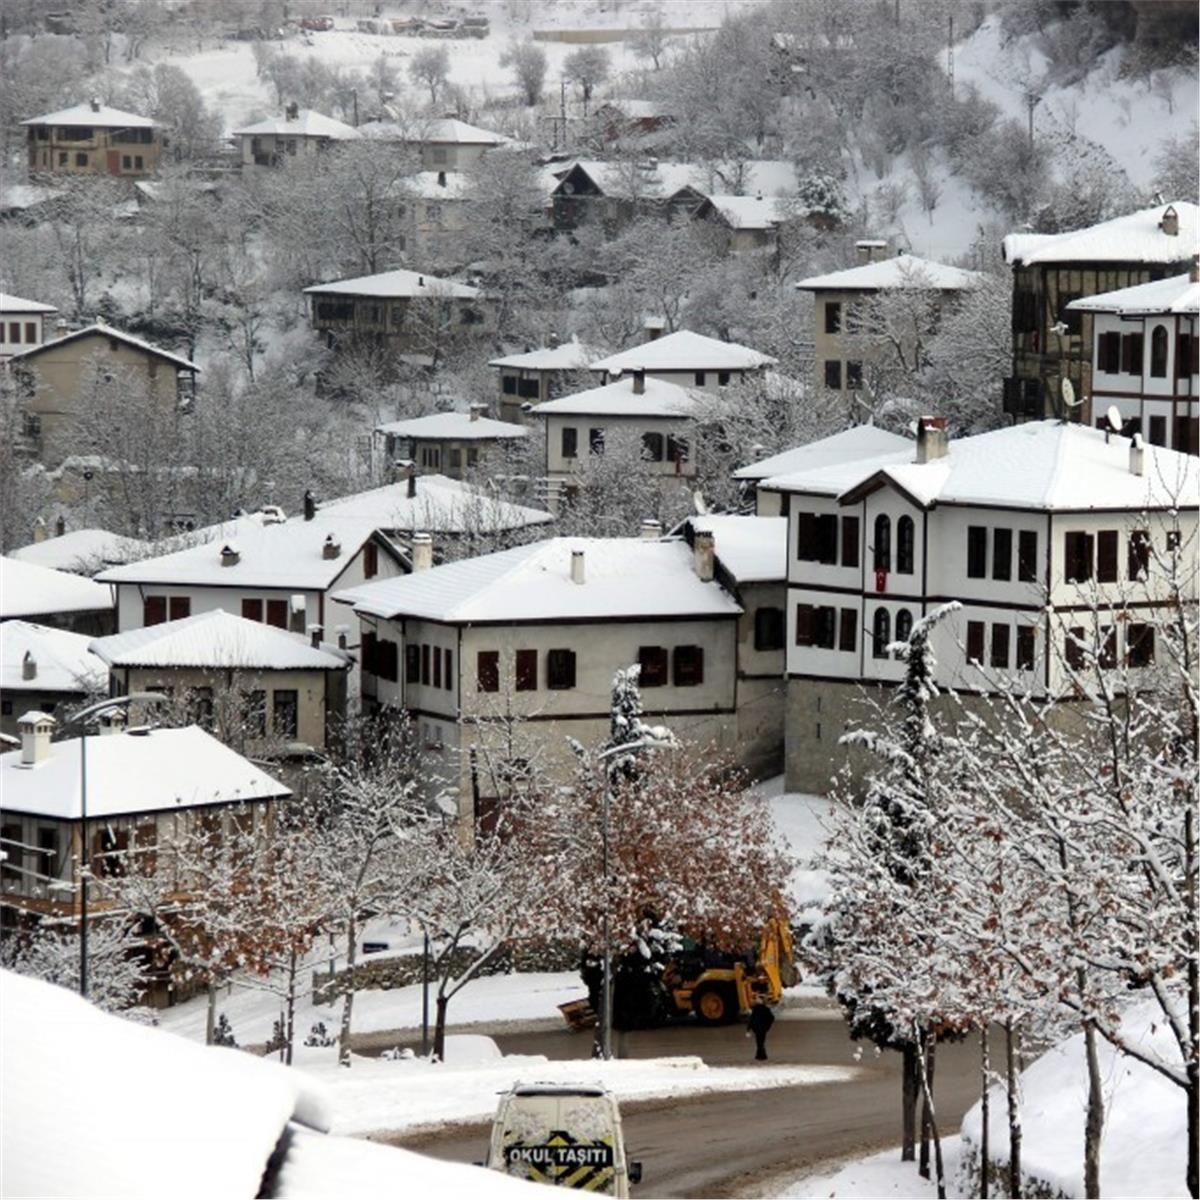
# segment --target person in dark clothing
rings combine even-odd
[[[774,1015],[764,998],[758,997],[752,1007],[748,1021],[748,1030],[754,1035],[756,1043],[755,1060],[763,1061],[767,1060],[766,1047],[766,1037],[775,1020]]]

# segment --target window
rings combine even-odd
[[[981,665],[984,658],[985,626],[983,622],[977,621],[967,621],[966,653],[968,664]]]
[[[673,682],[675,687],[688,687],[702,685],[704,677],[704,652],[702,646],[686,645],[674,649],[674,663]]]
[[[824,380],[826,388],[833,390],[841,390],[841,362],[837,360],[826,360],[824,363]]]
[[[574,459],[578,457],[578,430],[573,427],[564,427],[561,432],[561,454],[564,459]]]
[[[1010,627],[1006,624],[993,624],[991,634],[991,654],[990,663],[993,668],[1007,669],[1009,665],[1010,649]]]
[[[4,852],[4,857],[0,865],[0,875],[7,884],[18,885],[22,877],[21,869],[25,855],[21,846],[23,842],[22,829],[19,823],[13,822],[0,826],[0,847]]]
[[[906,608],[902,608],[897,612],[895,626],[895,641],[907,641],[912,634],[913,618],[911,611]]]
[[[1090,581],[1093,576],[1094,538],[1090,535],[1080,532],[1067,532],[1064,537],[1065,579],[1068,583],[1081,583]]]
[[[859,564],[859,517],[845,516],[841,520],[841,563],[843,567],[857,568]]]
[[[288,625],[288,605],[286,600],[280,599],[269,599],[266,603],[266,622],[270,625],[282,629],[286,629]]]
[[[1082,298],[1082,293],[1062,293],[1059,298],[1061,309],[1061,319],[1067,327],[1067,336],[1079,336],[1082,331],[1082,313],[1077,310],[1071,310],[1069,305]]]
[[[122,168],[125,170],[132,170],[132,158],[128,155],[122,155]]]
[[[1036,627],[1029,625],[1023,625],[1017,627],[1016,636],[1016,669],[1021,670],[1033,670],[1035,662]]]
[[[259,622],[263,621],[263,602],[261,599],[249,598],[244,598],[241,602],[241,614],[243,618],[254,621]]]
[[[432,685],[437,688],[442,688],[442,652],[440,647],[434,646],[432,649]]]
[[[755,610],[754,623],[754,648],[759,651],[774,651],[782,648],[784,643],[784,614],[782,609],[775,607],[761,607]]]
[[[502,392],[506,395],[517,395],[517,378],[510,375],[504,375],[502,378]]]
[[[840,611],[839,630],[839,650],[852,652],[856,650],[858,617],[857,610],[843,607]]]
[[[829,649],[834,649],[836,644],[837,620],[837,609],[821,605],[814,610],[812,644],[818,648]]]
[[[1110,669],[1115,667],[1117,663],[1117,646],[1116,629],[1112,626],[1104,626],[1101,631],[1101,641],[1098,659],[1098,666],[1102,669]]]
[[[890,615],[887,609],[881,607],[876,609],[873,617],[872,640],[872,656],[876,659],[882,659],[887,657],[887,647],[891,642],[890,629]]]
[[[8,340],[12,343],[21,343],[21,327],[19,322],[10,322],[8,326],[9,334]]]
[[[1149,432],[1148,439],[1151,444],[1158,446],[1166,446],[1167,426],[1166,416],[1159,415],[1149,417]]]
[[[846,364],[846,386],[848,390],[861,390],[863,383],[863,374],[861,361],[848,361]]]
[[[841,331],[842,317],[842,306],[840,302],[826,301],[824,305],[824,325],[826,334],[836,334]]]
[[[477,655],[477,688],[478,692],[496,693],[499,689],[499,651],[479,651]]]
[[[264,737],[266,733],[266,693],[262,690],[254,690],[249,693],[245,714],[247,729],[251,737]]]
[[[168,603],[169,619],[173,621],[185,618],[191,615],[190,597],[184,597],[174,596],[169,598]]]
[[[640,682],[643,687],[656,687],[667,686],[669,673],[668,662],[668,652],[666,648],[655,646],[640,646],[638,652],[638,661],[640,665]]]
[[[832,514],[823,514],[816,516],[814,523],[814,558],[822,564],[836,565],[838,558],[838,517]]]
[[[1117,530],[1107,530],[1097,533],[1096,577],[1098,582],[1116,582],[1118,577],[1118,560],[1119,540]]]
[[[977,526],[968,526],[967,535],[967,577],[972,578],[986,578],[987,572],[987,527]]]
[[[891,561],[891,524],[890,519],[886,514],[881,514],[876,517],[874,525],[874,570],[890,571]]]
[[[431,665],[431,646],[428,644],[421,644],[421,684],[424,686],[430,686],[432,676]]]
[[[992,575],[993,579],[999,581],[1010,581],[1012,577],[1012,551],[1013,545],[1012,530],[1004,527],[998,527],[993,530],[993,552]]]
[[[605,430],[601,427],[589,428],[589,451],[592,456],[603,456],[605,449]]]
[[[453,652],[447,648],[443,650],[444,687],[448,690],[452,690],[454,685],[453,680]]]
[[[58,166],[68,166],[69,157],[68,153],[64,151],[60,151],[58,154]]]
[[[689,445],[686,438],[682,438],[669,434],[667,438],[667,460],[678,465],[688,461],[689,453]]]
[[[1021,582],[1037,582],[1037,557],[1038,535],[1036,531],[1022,530],[1018,536],[1018,577]]]
[[[378,672],[377,650],[378,642],[377,635],[373,632],[364,632],[361,637],[360,654],[361,667],[364,672],[374,675]]]
[[[94,834],[91,866],[96,876],[103,878],[123,877],[127,872],[126,856],[129,850],[130,836],[129,830],[108,825]]]
[[[25,322],[25,342],[31,344],[37,342],[37,330],[36,323],[30,322]]]
[[[273,726],[275,734],[290,739],[296,739],[298,730],[298,691],[290,689],[274,690],[273,697]]]
[[[1178,529],[1167,530],[1165,541],[1166,551],[1169,553],[1177,552],[1180,548],[1182,543],[1182,532]]]
[[[39,874],[51,878],[58,878],[61,868],[57,830],[52,827],[40,826],[37,831],[38,859],[35,868]]]
[[[434,446],[423,446],[421,449],[421,465],[426,468],[435,470],[440,468],[440,462],[441,454],[440,447]]]
[[[1085,653],[1084,649],[1085,637],[1085,630],[1081,627],[1072,627],[1066,631],[1065,650],[1065,658],[1068,667],[1074,670],[1082,670],[1085,664]]]
[[[145,596],[143,603],[143,625],[148,627],[167,621],[167,602],[165,596]]]
[[[899,518],[897,525],[897,573],[909,575],[914,573],[915,551],[915,524],[911,517],[904,515]]]
[[[529,377],[521,379],[517,387],[517,392],[523,399],[536,400],[540,398],[540,382],[538,378]]]
[[[1130,623],[1127,628],[1126,638],[1127,650],[1127,662],[1130,667],[1145,667],[1154,664],[1154,626],[1142,623]]]
[[[1166,327],[1162,325],[1157,325],[1151,334],[1150,375],[1154,378],[1165,378],[1167,374],[1168,346],[1168,336]]]
[[[532,691],[537,689],[538,679],[538,653],[536,649],[518,649],[515,654],[515,686],[517,691]]]
[[[374,541],[365,543],[363,557],[363,564],[364,578],[369,579],[374,578],[378,572],[378,546]]]
[[[78,167],[86,167],[88,164],[88,154],[84,152],[77,152],[75,156],[75,165]]]
[[[378,638],[375,647],[375,673],[378,678],[391,682],[397,682],[399,674],[399,655],[398,644],[390,639]]]
[[[189,720],[208,730],[212,731],[214,707],[212,687],[198,687],[189,690],[187,694],[187,706]]]
[[[134,169],[140,171],[144,169],[144,161],[143,157],[139,155],[134,155]]]
[[[796,606],[794,639],[797,646],[811,646],[813,642],[813,609],[811,605],[800,604]]]
[[[576,687],[576,653],[569,649],[552,649],[547,652],[547,687],[552,690],[567,690]]]
[[[647,461],[660,462],[664,460],[664,438],[662,433],[656,432],[647,432],[642,434],[642,458]]]
[[[725,387],[729,385],[731,378],[731,373],[727,371],[718,372],[718,385],[721,387]]]
[[[1116,373],[1120,371],[1121,341],[1121,333],[1113,331],[1100,334],[1097,339],[1096,347],[1096,367],[1099,372]]]
[[[405,647],[405,684],[418,684],[420,677],[420,661],[419,646],[409,643]],[[365,637],[370,635],[364,635],[364,644]]]
[[[1141,375],[1143,368],[1144,342],[1144,335],[1140,333],[1123,334],[1121,345],[1121,369],[1123,373]]]
[[[694,386],[700,387],[704,387],[706,383],[706,373],[702,371],[698,371],[694,373]]]

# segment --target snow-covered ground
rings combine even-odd
[[[842,1200],[923,1200],[937,1196],[936,1182],[921,1178],[914,1162],[901,1162],[899,1146],[864,1158],[828,1163],[802,1176],[771,1180],[747,1195],[754,1197],[785,1197],[789,1200],[825,1200],[831,1196]],[[955,1194],[952,1181],[958,1176],[962,1147],[961,1138],[951,1137],[942,1142],[946,1176],[951,1194]]]
[[[808,794],[784,792],[783,776],[777,776],[755,785],[754,791],[767,800],[775,826],[795,864],[789,882],[788,897],[792,921],[795,925],[815,916],[828,892],[827,874],[813,866],[814,857],[822,850],[829,837],[833,805],[826,797]]]

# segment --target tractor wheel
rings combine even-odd
[[[735,1019],[738,1011],[735,997],[732,988],[717,984],[706,984],[697,989],[693,997],[693,1008],[700,1022],[707,1025],[715,1025],[727,1023]]]

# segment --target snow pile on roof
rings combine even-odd
[[[123,564],[143,555],[151,549],[151,543],[113,533],[102,529],[95,528],[75,530],[18,548],[10,552],[12,557],[25,562],[80,574],[87,574],[102,566]]]
[[[127,128],[156,128],[159,124],[150,118],[108,106],[84,103],[69,108],[27,119],[19,123],[24,126],[32,125]]]
[[[35,301],[26,300],[9,293],[0,292],[0,313],[53,313],[59,310],[54,306]]]
[[[1186,1102],[1185,1091],[1152,1069],[1116,1052],[1105,1040],[1098,1038],[1100,1076],[1105,1082],[1105,1124],[1100,1153],[1100,1174],[1105,1195],[1158,1197],[1185,1196]],[[1055,1046],[1021,1074],[1022,1107],[1022,1167],[1025,1177],[1047,1183],[1055,1195],[1086,1196],[1083,1174],[1087,1078],[1082,1031]],[[1169,1062],[1178,1060],[1178,1049],[1159,1008],[1151,1001],[1130,1007],[1123,1015],[1122,1032],[1134,1045]],[[992,1089],[989,1125],[989,1155],[1003,1165],[1008,1161],[1008,1127],[1003,1089]],[[962,1121],[962,1137],[978,1155],[982,1125],[980,1105],[977,1101]]]
[[[914,451],[883,455],[833,467],[819,467],[766,480],[765,486],[773,490],[837,495],[849,500],[877,486],[893,486],[923,508],[942,503],[995,506],[1039,510],[1085,511],[1096,508],[1136,511],[1194,505],[1200,495],[1200,459],[1152,444],[1144,447],[1144,475],[1130,470],[1130,440],[1089,427],[1052,420],[1023,424],[952,441],[946,456],[924,464],[913,462]]]
[[[292,795],[288,788],[197,726],[119,733],[87,738],[87,811],[89,819],[256,801]],[[0,755],[0,791],[5,809],[65,820],[81,819],[81,771],[79,737],[51,742],[47,758],[31,766],[23,766],[19,749]]]
[[[370,275],[310,286],[302,290],[305,294],[365,296],[396,299],[403,298],[425,298],[442,299],[451,298],[474,299],[481,295],[480,289],[464,284],[409,270],[397,269]]]
[[[0,620],[18,617],[32,617],[74,612],[100,611],[113,608],[114,604],[111,589],[87,578],[6,557],[0,557]]]
[[[967,289],[976,285],[983,277],[979,272],[959,268],[910,255],[898,255],[847,269],[806,278],[795,285],[800,290],[853,290],[876,291],[914,288],[947,291]]]
[[[510,140],[504,135],[475,126],[454,118],[440,118],[417,126],[413,140],[427,144],[441,144],[502,145]]]
[[[531,370],[573,370],[586,368],[592,359],[591,350],[573,338],[557,346],[541,348],[490,360],[488,365],[495,367],[521,368]]]
[[[1178,275],[1084,298],[1074,301],[1066,306],[1071,310],[1124,314],[1129,315],[1180,314],[1200,314],[1200,282],[1193,281],[1189,272]]]
[[[604,195],[633,198],[650,197],[666,198],[686,188],[705,196],[730,193],[736,185],[749,194],[778,195],[795,195],[799,186],[795,164],[784,160],[750,160],[740,163],[737,181],[724,178],[720,171],[699,163],[652,160],[642,163],[595,160],[579,160],[559,174],[560,184],[576,167],[583,171]]]
[[[788,203],[780,197],[757,195],[735,195],[713,194],[707,198],[732,228],[742,230],[767,230],[775,227],[789,216]]]
[[[310,109],[301,109],[293,119],[286,116],[268,118],[252,125],[232,130],[232,136],[278,135],[328,138],[338,140],[351,140],[361,137],[359,130],[342,122]]]
[[[32,358],[65,345],[79,339],[95,335],[106,337],[156,356],[172,363],[178,368],[196,372],[201,369],[193,362],[137,337],[101,322],[82,328],[12,356],[13,361],[19,358]]]
[[[868,424],[860,425],[822,439],[775,454],[738,469],[732,474],[735,479],[759,480],[801,471],[811,466],[824,466],[854,461],[882,453],[911,452],[913,445],[911,440]]]
[[[88,649],[91,637],[21,620],[0,622],[0,691],[7,693],[18,691],[76,693],[81,695],[105,689],[108,676],[106,665]],[[31,678],[26,678],[27,658],[33,673]]]
[[[348,654],[327,643],[315,648],[307,637],[217,609],[207,612],[93,640],[89,649],[109,666],[263,670],[335,670],[347,668],[352,660]]]
[[[527,428],[510,423],[480,416],[473,418],[469,413],[455,412],[433,414],[417,418],[387,423],[376,426],[376,432],[415,439],[464,440],[519,439],[529,436]]]
[[[565,415],[652,417],[688,417],[695,411],[697,401],[689,389],[648,375],[641,392],[634,391],[634,379],[619,379],[603,386],[589,389],[535,405],[531,410],[536,416]]]
[[[595,361],[590,366],[590,370],[612,374],[628,370],[662,371],[745,370],[774,365],[777,360],[746,346],[701,335],[689,330],[680,330]]]
[[[1002,240],[1005,260],[1018,266],[1048,263],[1093,262],[1184,263],[1200,249],[1200,205],[1178,200],[1171,205],[1159,205],[1105,221],[1084,229],[1056,234],[1010,234]],[[1173,207],[1178,217],[1178,234],[1168,234],[1161,228],[1166,207]]]
[[[541,542],[439,566],[404,577],[370,583],[336,593],[334,598],[354,605],[357,611],[383,617],[410,616],[456,623],[505,623],[528,620],[680,616],[725,618],[742,610],[716,582],[701,582],[694,572],[692,551],[682,543],[623,538],[554,538]],[[573,552],[583,552],[584,583],[572,581]]]
[[[417,172],[405,178],[398,189],[402,193],[433,200],[460,200],[470,197],[472,179],[461,172],[427,170]]]
[[[732,515],[708,515],[689,518],[696,532],[707,531],[713,535],[716,558],[738,583],[765,582],[781,582],[786,578],[787,540],[787,518]]]

